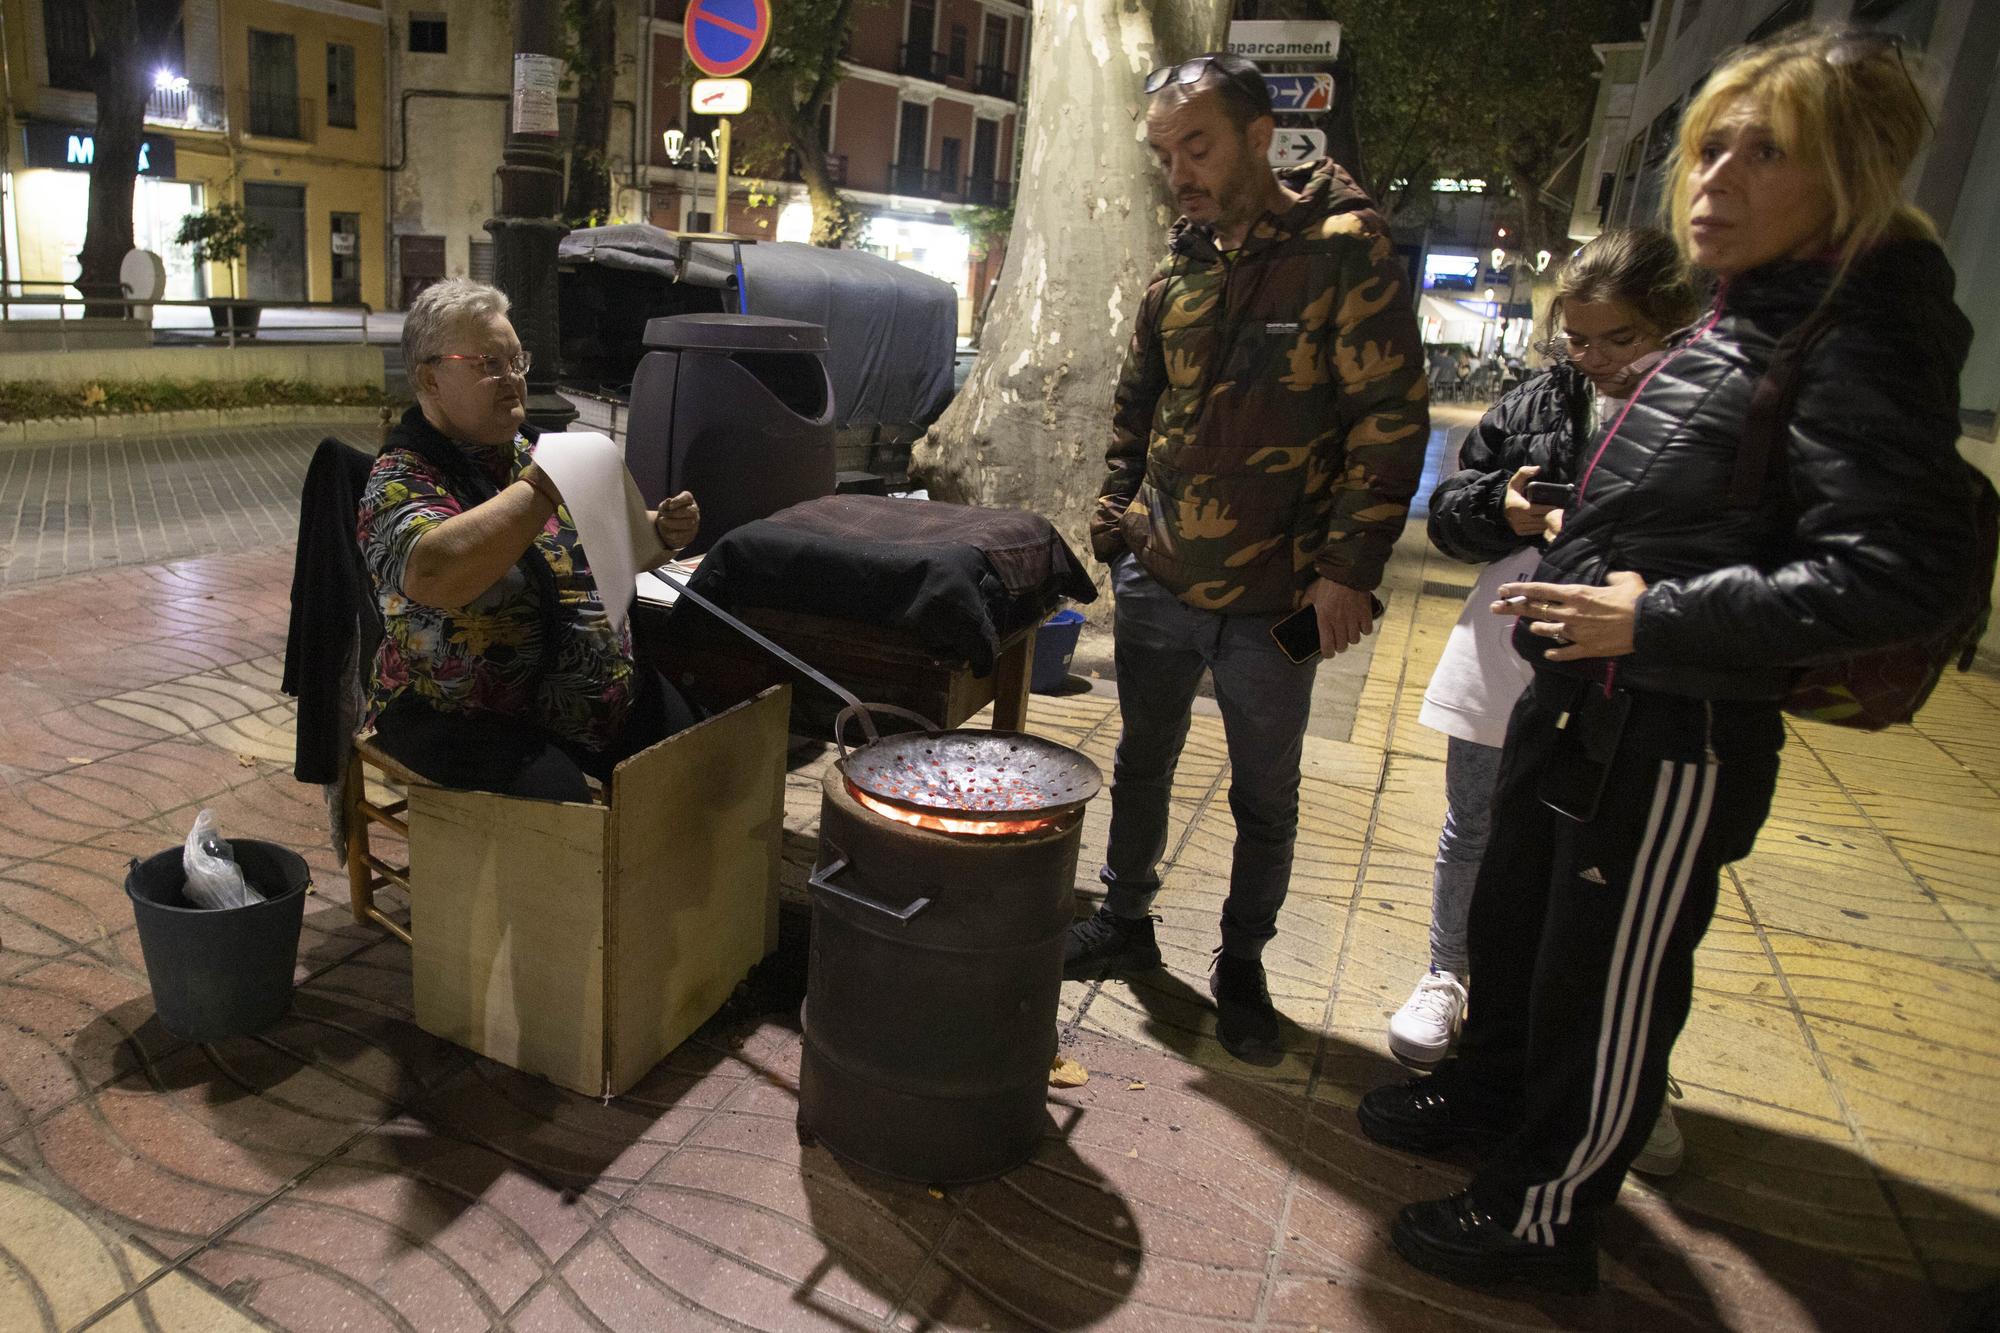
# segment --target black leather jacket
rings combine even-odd
[[[1538,465],[1537,481],[1573,482],[1579,456],[1589,436],[1590,384],[1578,369],[1563,362],[1521,384],[1488,410],[1461,446],[1458,469],[1440,483],[1429,501],[1428,535],[1447,556],[1469,563],[1486,564],[1539,540],[1516,534],[1506,522],[1504,506],[1506,487],[1516,469]]]
[[[1958,452],[1958,377],[1970,347],[1971,327],[1952,302],[1953,275],[1943,252],[1926,240],[1888,242],[1859,259],[1829,298],[1830,264],[1783,260],[1725,283],[1713,310],[1659,367],[1580,471],[1581,496],[1535,575],[1541,581],[1602,585],[1611,571],[1635,571],[1649,584],[1637,607],[1634,653],[1611,661],[1618,686],[1712,699],[1776,700],[1786,693],[1794,668],[1919,638],[1954,607],[1972,557],[1971,493]],[[1833,321],[1805,359],[1785,440],[1785,460],[1757,508],[1730,507],[1731,472],[1749,400],[1779,338],[1808,317],[1825,297]],[[1515,631],[1516,648],[1544,669],[1604,676],[1605,663],[1541,663],[1550,641],[1527,634],[1525,621]]]

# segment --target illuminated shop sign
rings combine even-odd
[[[97,155],[94,133],[89,128],[41,124],[23,126],[26,165],[31,168],[89,171]],[[171,178],[176,173],[175,141],[168,136],[148,134],[142,137],[134,174]]]

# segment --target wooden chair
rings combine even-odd
[[[375,855],[370,842],[370,824],[379,824],[399,834],[408,845],[407,790],[424,779],[379,748],[370,733],[356,736],[344,779],[342,798],[352,913],[357,923],[376,923],[410,945],[411,933],[377,907],[374,900],[376,890],[391,883],[413,896],[408,864],[396,866]],[[404,787],[406,796],[379,806],[367,797],[367,773],[370,768]]]

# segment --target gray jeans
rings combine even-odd
[[[1468,923],[1474,887],[1489,838],[1491,809],[1503,750],[1451,735],[1448,739],[1445,779],[1447,810],[1436,853],[1430,935],[1430,964],[1433,969],[1452,972],[1462,979],[1468,974]]]
[[[1190,712],[1204,668],[1211,672],[1224,725],[1231,769],[1229,800],[1236,828],[1230,885],[1222,916],[1222,944],[1230,956],[1256,959],[1276,932],[1276,918],[1287,894],[1297,825],[1300,764],[1316,663],[1293,664],[1269,636],[1276,616],[1234,616],[1191,608],[1148,576],[1128,554],[1114,563],[1116,673],[1123,730],[1116,754],[1107,863],[1101,872],[1110,912],[1131,918],[1145,915],[1160,884],[1159,863],[1165,852],[1172,780],[1190,725]]]

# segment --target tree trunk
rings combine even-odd
[[[84,245],[78,257],[81,270],[75,286],[86,299],[121,297],[120,269],[126,254],[134,248],[133,202],[146,102],[151,90],[156,51],[179,10],[178,0],[93,0],[91,11],[95,45],[92,80],[97,101]],[[87,304],[85,316],[122,318],[129,312],[123,304]]]
[[[596,225],[609,219],[611,194],[608,149],[616,71],[616,13],[612,0],[579,0],[576,10],[577,33],[577,105],[564,214],[576,226]]]
[[[1021,181],[1005,267],[983,332],[980,356],[964,389],[914,450],[911,469],[939,499],[1029,509],[1045,514],[1078,552],[1087,551],[1086,524],[1104,472],[1113,393],[1146,279],[1165,252],[1165,231],[1173,219],[1161,175],[1146,149],[1144,77],[1155,66],[1222,47],[1228,12],[1217,0],[1079,0],[1075,5],[1036,5]]]
[[[811,201],[813,214],[812,243],[836,251],[853,239],[862,215],[833,182],[833,173],[826,169],[826,150],[819,146],[819,113],[815,107],[811,121],[793,121],[786,126],[793,153],[799,164],[799,179],[805,182],[807,200]]]

